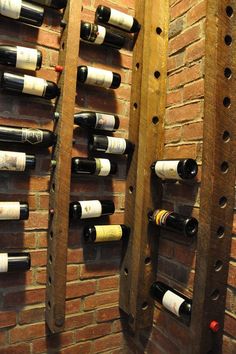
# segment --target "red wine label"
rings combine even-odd
[[[96,165],[96,174],[99,176],[105,176],[109,175],[111,168],[111,164],[109,160],[108,159],[96,158],[95,157]]]
[[[25,170],[26,162],[26,154],[24,153],[5,151],[0,151],[0,170],[17,171],[23,171]]]
[[[4,273],[8,271],[8,254],[6,253],[0,253],[0,273]]]
[[[111,12],[110,17],[108,23],[112,25],[117,26],[123,29],[128,31],[132,28],[133,24],[133,17],[129,15],[123,13],[114,9],[111,9]]]
[[[22,140],[21,138],[22,143],[27,142],[31,144],[37,144],[42,142],[43,140],[43,131],[36,129],[32,129],[22,128]]]
[[[171,312],[175,314],[175,315],[179,317],[180,316],[179,311],[180,307],[185,300],[181,297],[177,295],[169,290],[164,294],[162,301],[163,306]]]
[[[21,10],[22,0],[0,0],[0,13],[5,16],[15,19],[19,19]]]
[[[177,170],[179,162],[179,160],[172,160],[168,161],[157,161],[155,165],[155,172],[159,178],[160,177],[162,179],[174,179],[181,180],[181,178],[178,173]]]
[[[97,26],[98,28],[96,35],[95,41],[92,43],[98,44],[102,44],[104,41],[106,33],[106,28],[102,26],[99,25]]]
[[[113,79],[113,73],[110,71],[105,70],[101,69],[94,68],[89,66],[87,66],[87,77],[85,83],[91,85],[99,86],[101,87],[108,88],[111,86]]]
[[[123,154],[125,152],[126,148],[126,143],[125,139],[121,138],[109,137],[107,137],[108,141],[108,146],[106,152],[106,153],[119,154]]]
[[[18,202],[0,202],[0,220],[19,220],[20,218],[20,203]]]
[[[29,70],[36,70],[37,66],[38,53],[36,49],[27,48],[25,47],[17,46],[16,66],[16,68],[19,68]]]
[[[156,210],[154,213],[153,218],[155,221],[156,225],[163,226],[167,223],[166,222],[167,217],[172,213],[168,211],[163,209],[164,210]]]
[[[97,242],[116,241],[120,240],[122,236],[122,229],[120,225],[97,225],[99,226],[95,226],[96,234],[96,238],[94,242],[97,243]]]
[[[100,201],[96,200],[92,200],[88,201],[81,201],[79,202],[81,207],[81,219],[92,218],[96,217],[100,217],[102,214],[102,206]]]
[[[107,114],[100,113],[96,113],[96,122],[95,129],[98,129],[112,131],[114,130],[115,122],[115,116]]]
[[[44,96],[45,90],[46,90],[47,84],[46,80],[40,78],[32,77],[33,76],[24,75],[24,80],[23,91],[21,92],[28,94],[39,96],[41,97]]]

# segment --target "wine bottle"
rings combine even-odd
[[[117,172],[117,164],[115,163],[111,163],[110,160],[106,159],[98,158],[91,158],[76,157],[72,158],[72,173],[77,174],[81,174],[102,176],[106,176],[114,174]]]
[[[198,221],[193,217],[187,217],[171,211],[168,211],[163,209],[159,209],[152,212],[149,215],[149,220],[159,226],[171,231],[182,233],[186,236],[189,237],[195,236],[198,230]]]
[[[87,22],[81,21],[81,26],[80,37],[84,40],[94,44],[107,46],[112,47],[117,49],[121,49],[124,45],[125,41],[125,37],[124,37],[119,34],[115,33],[111,30],[107,29],[103,26]]]
[[[165,284],[161,282],[157,281],[152,284],[150,289],[150,293],[153,298],[160,303],[168,310],[174,314],[186,323],[189,324],[191,319],[191,317],[192,301],[181,294],[174,289]]]
[[[89,139],[88,146],[89,152],[103,152],[113,154],[128,154],[133,151],[134,147],[134,143],[133,145],[129,140],[123,138],[119,138],[107,136],[99,135],[92,135]]]
[[[173,179],[177,180],[192,179],[196,176],[198,171],[198,167],[196,161],[192,159],[182,159],[178,160],[159,160],[155,162],[151,165],[151,169],[156,173],[156,175],[162,179]]]
[[[52,132],[48,130],[38,129],[24,128],[20,127],[4,126],[0,125],[0,142],[11,143],[18,143],[30,145],[37,145],[41,147],[48,147],[54,145],[56,141],[56,135]]]
[[[31,258],[29,253],[0,253],[0,273],[14,272],[14,271],[18,272],[19,271],[26,271],[30,269],[31,263]]]
[[[0,202],[0,220],[27,220],[29,216],[29,208],[28,203],[24,202]]]
[[[102,130],[113,131],[117,130],[119,127],[120,122],[118,116],[100,112],[83,111],[78,113],[74,114],[74,124],[78,125],[82,127]]]
[[[141,26],[135,18],[131,16],[117,10],[107,7],[108,6],[99,5],[96,10],[95,16],[96,22],[100,22],[114,26],[131,33],[137,32],[139,31]]]
[[[24,94],[28,94],[42,97],[48,99],[52,99],[59,95],[60,91],[57,85],[51,81],[48,81],[44,79],[31,76],[27,75],[22,75],[5,72],[2,74],[0,86],[5,90]]]
[[[130,233],[130,228],[125,225],[96,225],[92,226],[86,227],[84,229],[84,238],[85,242],[92,242],[97,243],[101,242],[114,241],[118,241],[122,239],[124,237],[128,237]]]
[[[77,76],[77,80],[82,83],[84,83],[90,85],[99,86],[99,87],[115,89],[119,87],[121,82],[121,78],[120,74],[102,69],[89,66],[80,66],[78,67]]]
[[[41,5],[51,7],[56,9],[60,9],[65,8],[67,4],[67,0],[32,0],[32,1]]]
[[[18,46],[8,45],[0,45],[0,64],[28,70],[38,70],[41,68],[42,62],[42,52],[36,49]]]
[[[36,26],[41,26],[43,21],[44,15],[44,8],[41,7],[37,5],[21,0],[1,0],[0,3],[0,14],[7,17],[18,20],[22,22]]]
[[[86,201],[82,201],[72,202],[70,204],[69,214],[71,220],[77,220],[81,219],[94,218],[113,214],[115,210],[114,202],[110,200],[90,200]]]
[[[1,149],[0,154],[0,171],[24,171],[30,169],[34,169],[36,164],[36,159],[34,155],[27,155],[26,153],[22,152],[2,151]]]

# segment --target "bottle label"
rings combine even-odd
[[[81,201],[79,202],[81,207],[81,219],[92,218],[96,217],[100,217],[102,214],[102,206],[100,201],[96,200],[92,200],[88,201]]]
[[[185,300],[181,297],[169,290],[164,294],[162,301],[163,306],[171,312],[175,314],[176,316],[180,317],[179,311],[180,307]]]
[[[106,152],[106,153],[119,154],[123,154],[125,152],[126,148],[126,143],[125,139],[121,138],[109,137],[107,137],[108,141],[108,146]]]
[[[172,213],[168,211],[163,209],[164,210],[156,210],[153,216],[153,217],[155,221],[156,225],[163,226],[165,226],[167,217]]]
[[[25,170],[26,162],[26,154],[24,153],[13,152],[7,151],[0,151],[0,170],[19,171],[23,171]]]
[[[100,129],[105,130],[112,131],[114,130],[115,122],[115,116],[106,114],[98,113],[96,113],[96,122],[95,129]]]
[[[105,70],[101,69],[94,68],[89,66],[87,66],[87,73],[86,84],[94,85],[106,88],[108,88],[111,86],[113,79],[113,73],[110,71]]]
[[[19,46],[17,46],[16,66],[16,68],[19,68],[29,70],[36,70],[37,67],[38,53],[36,49],[27,48]]]
[[[22,4],[22,0],[0,0],[0,13],[5,16],[15,19],[19,19],[20,17],[21,8]]]
[[[31,144],[38,144],[42,142],[43,140],[43,131],[36,129],[32,129],[22,128],[22,140],[21,138],[22,143],[27,142]]]
[[[34,95],[42,97],[44,95],[47,85],[47,84],[46,80],[39,78],[34,77],[26,75],[24,75],[24,80],[23,93]]]
[[[20,203],[18,202],[0,202],[0,220],[19,220],[20,218]]]
[[[111,164],[109,160],[108,159],[96,158],[95,157],[96,165],[96,174],[99,176],[105,176],[109,175],[111,168]]]
[[[122,229],[120,225],[108,225],[102,226],[98,225],[100,226],[95,226],[96,234],[96,238],[94,242],[100,242],[113,241],[117,241],[121,239],[122,235]]]
[[[159,178],[160,177],[162,179],[174,179],[181,180],[181,178],[178,173],[177,170],[179,162],[179,160],[175,160],[171,161],[157,161],[155,165],[155,172]]]
[[[98,25],[97,28],[98,28],[97,31],[95,41],[92,43],[98,44],[102,44],[104,41],[106,33],[106,28],[102,26]]]
[[[134,21],[132,16],[128,15],[114,9],[111,9],[111,12],[110,17],[108,23],[115,26],[118,26],[123,29],[128,31],[132,28],[133,24]]]
[[[6,253],[0,253],[0,273],[4,273],[8,271],[8,254]]]

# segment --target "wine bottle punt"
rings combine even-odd
[[[38,129],[24,128],[20,127],[4,126],[0,125],[0,142],[9,143],[19,143],[29,145],[36,145],[40,147],[48,147],[54,145],[56,142],[56,135],[52,132],[48,130]]]
[[[54,82],[45,80],[45,79],[35,77],[27,75],[22,75],[5,72],[2,75],[0,85],[3,89],[7,91],[14,92],[22,94],[27,94],[41,97],[47,99],[52,99],[59,95],[60,91],[58,87]]]
[[[102,69],[89,66],[80,66],[78,67],[77,76],[77,81],[78,81],[85,84],[107,88],[115,89],[119,87],[121,82],[121,78],[120,74],[110,71]]]
[[[149,221],[150,221],[161,227],[174,232],[183,233],[186,237],[191,237],[195,236],[198,230],[198,221],[193,217],[187,217],[171,211],[169,211],[162,209],[158,209],[153,212],[150,212],[149,217]]]
[[[134,149],[134,144],[133,144],[128,140],[123,138],[119,138],[107,136],[99,135],[93,135],[89,138],[88,147],[89,152],[103,152],[113,154],[127,154],[131,153]]]
[[[0,273],[14,272],[25,271],[29,270],[31,266],[31,260],[30,253],[24,253],[0,253]]]
[[[75,220],[91,218],[96,218],[98,217],[110,215],[114,213],[115,209],[114,202],[110,200],[90,200],[86,201],[82,201],[72,202],[70,204],[69,214],[71,220]]]
[[[85,128],[102,130],[113,131],[117,130],[119,127],[120,122],[118,116],[100,112],[84,111],[74,114],[74,124],[78,125]]]
[[[0,3],[0,14],[7,17],[18,20],[22,22],[36,26],[41,26],[43,21],[44,15],[44,8],[40,6],[31,3],[23,0],[1,0]]]
[[[28,203],[24,202],[0,202],[0,220],[27,220],[29,216],[29,208]]]
[[[30,70],[38,70],[41,68],[42,62],[42,52],[36,49],[18,46],[8,45],[0,45],[0,64],[3,65],[11,66],[16,68]]]
[[[73,158],[72,159],[72,173],[74,174],[85,175],[89,175],[106,176],[115,174],[117,171],[117,165],[116,163],[112,163],[109,159],[95,158],[91,158],[75,157]]]
[[[97,243],[111,241],[117,241],[121,240],[121,239],[129,236],[130,232],[130,228],[125,225],[95,225],[93,226],[85,227],[84,230],[84,238],[85,242],[92,242]]]
[[[87,22],[81,21],[81,27],[80,36],[83,40],[94,44],[112,47],[116,49],[121,49],[124,45],[125,41],[125,37],[122,36],[108,29],[107,29],[103,26]]]
[[[51,7],[56,9],[60,9],[65,8],[67,4],[67,0],[32,0],[32,2],[37,3],[44,6]]]
[[[1,150],[0,153],[0,171],[25,171],[31,169],[35,169],[36,161],[36,159],[34,155],[27,155],[27,154],[23,152],[19,152],[5,151]]]
[[[198,171],[198,167],[196,161],[192,159],[181,159],[179,160],[159,160],[155,162],[151,165],[151,169],[156,173],[156,175],[162,179],[187,180],[192,179],[196,177]]]
[[[165,308],[185,322],[186,324],[190,324],[191,317],[192,301],[181,294],[174,289],[165,284],[161,282],[158,281],[153,283],[150,289],[150,293],[153,298],[165,307]]]

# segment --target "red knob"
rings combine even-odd
[[[55,71],[58,72],[62,72],[64,70],[63,66],[57,65],[55,67]]]
[[[220,325],[218,321],[213,320],[213,322],[212,320],[209,326],[209,327],[212,331],[216,333],[217,332],[220,330]]]

